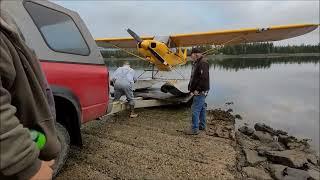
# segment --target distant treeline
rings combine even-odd
[[[297,46],[298,45],[289,46],[291,45],[283,46],[276,46],[275,47],[273,43],[254,43],[250,44],[241,44],[230,46],[226,46],[220,49],[219,53],[230,55],[247,54],[260,54],[281,53],[289,53],[287,54],[296,53],[319,53],[320,51],[320,43],[317,45],[304,45],[304,44]]]
[[[240,58],[220,59],[216,59],[212,56],[208,56],[208,62],[210,67],[212,66],[215,68],[221,68],[227,70],[235,70],[237,71],[241,69],[266,69],[270,68],[272,64],[313,64],[317,65],[320,61],[317,57],[308,56],[302,57],[294,57],[296,56],[288,57],[265,58]],[[141,69],[141,70],[150,68],[150,64],[146,61],[136,59],[132,59],[130,62],[131,67],[135,69]],[[123,65],[123,62],[127,60],[123,59],[105,59],[105,62],[109,69],[113,70]],[[190,60],[187,64],[177,67],[180,68],[190,68],[191,64]]]
[[[217,60],[208,59],[209,65],[212,66],[222,68],[228,70],[235,70],[237,71],[241,69],[247,69],[245,68],[252,69],[266,69],[270,68],[272,64],[308,64],[306,63],[315,64],[319,64],[319,59],[316,58],[311,56],[301,57],[296,57],[292,56],[294,57],[288,57],[268,58],[248,58],[250,59],[242,58],[233,58],[229,59]]]
[[[320,43],[317,45],[305,45],[303,44],[298,46],[298,45],[276,46],[272,43],[252,43],[248,44],[242,44],[225,46],[213,52],[216,54],[236,55],[243,54],[265,54],[278,53],[282,54],[301,53],[320,53]],[[103,57],[106,58],[122,58],[133,57],[133,56],[122,50],[112,49],[114,50],[102,50],[101,52]],[[211,49],[212,49],[212,46],[208,45],[204,45],[206,46],[197,46],[204,51]],[[127,49],[125,50],[135,54],[139,54],[138,53],[136,49]],[[188,54],[190,54],[190,49],[188,49]]]

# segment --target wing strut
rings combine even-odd
[[[111,43],[107,43],[127,53],[138,58],[143,60],[146,61],[146,59],[135,54],[128,51],[113,44]]]
[[[232,39],[221,44],[220,47],[228,44],[238,39],[244,38],[246,36],[244,35],[240,35],[242,36],[238,36],[234,38],[232,38]],[[206,51],[203,53],[201,53],[205,56],[210,55],[209,52],[212,52],[217,51],[217,48],[213,48],[211,49],[210,49]]]

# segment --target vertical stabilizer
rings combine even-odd
[[[187,56],[187,49],[184,50],[184,52],[182,51],[180,47],[179,46],[178,54],[181,59],[181,64],[186,64]]]

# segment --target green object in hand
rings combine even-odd
[[[44,134],[38,131],[34,130],[30,130],[30,134],[32,139],[36,144],[39,150],[42,150],[44,147],[46,142],[46,138]]]

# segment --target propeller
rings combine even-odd
[[[138,43],[141,43],[143,41],[135,32],[128,28],[127,31]]]
[[[128,28],[127,31],[135,40],[139,45],[139,48],[141,44],[140,43],[144,42],[143,41],[135,32]],[[155,50],[148,46],[147,49],[158,59],[161,63],[166,64],[165,60],[158,54]]]

